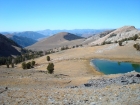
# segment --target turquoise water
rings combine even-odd
[[[136,64],[129,62],[120,62],[108,60],[96,59],[94,59],[91,61],[97,70],[105,74],[112,74],[125,73],[130,72],[135,70],[136,72],[140,72],[140,64]]]

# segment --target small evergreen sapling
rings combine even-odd
[[[48,73],[50,74],[54,73],[54,64],[53,63],[49,63],[47,67]]]

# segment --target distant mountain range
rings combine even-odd
[[[55,34],[62,32],[66,32],[74,34],[78,36],[84,37],[88,37],[105,31],[108,29],[80,29],[66,30],[55,30],[45,29],[47,30],[36,31],[32,31],[18,32],[1,32],[1,34],[6,35],[11,34],[12,35],[25,37],[30,38],[36,40],[40,40],[44,38],[46,38]]]
[[[24,32],[12,33],[12,35],[25,37],[30,38],[36,40],[40,39],[41,38],[45,38],[45,36],[39,33],[31,31],[26,31]]]
[[[6,35],[6,37],[7,37],[14,41],[19,45],[23,47],[26,47],[31,45],[37,42],[36,40],[29,38],[20,36],[10,35]]]
[[[16,55],[20,55],[21,47],[16,43],[12,40],[1,34],[0,35],[0,57],[3,56],[9,56]]]
[[[74,34],[82,37],[86,37],[91,36],[95,34],[97,34],[106,30],[108,29],[80,29],[66,30],[53,30],[48,29],[40,31],[35,31],[46,36],[50,36],[61,32],[66,32]]]
[[[2,35],[12,34],[10,32],[0,32]]]
[[[132,37],[137,34],[140,36],[140,30],[137,29],[133,26],[125,26],[120,28],[112,30],[105,30],[107,31],[101,30],[95,30],[97,31],[90,29],[85,30],[87,29],[79,30],[81,29],[75,30],[71,30],[72,33],[66,32],[62,32],[55,34],[51,35],[54,32],[55,33],[63,30],[54,30],[56,31],[49,30],[43,31],[45,32],[49,32],[50,37],[45,38],[46,36],[39,33],[30,31],[14,33],[11,34],[7,33],[9,32],[4,32],[4,34],[9,34],[4,36],[5,35],[0,34],[0,56],[7,56],[16,55],[20,54],[20,50],[23,49],[19,46],[25,47],[29,49],[40,51],[45,51],[51,49],[60,48],[66,46],[70,46],[70,47],[78,45],[89,45],[91,46],[96,45],[100,45],[104,42],[113,42],[111,43],[117,42],[126,38],[128,38]],[[86,36],[91,35],[91,36],[86,38],[82,37],[80,37],[84,35],[85,32]],[[43,39],[37,42],[36,40],[41,39],[42,37]],[[75,31],[78,34],[73,34]],[[92,34],[94,33],[99,33],[97,34]],[[69,30],[64,30],[67,31]]]

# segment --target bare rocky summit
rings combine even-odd
[[[107,30],[109,31],[105,31],[95,35],[89,37],[83,42],[81,43],[83,44],[87,44],[97,40],[105,36],[114,31],[115,30]]]
[[[96,44],[100,45],[104,42],[112,42],[119,41],[123,39],[132,37],[136,35],[137,33],[140,37],[140,31],[138,30],[133,26],[123,26],[125,27],[120,27],[122,28],[117,29],[103,37],[97,40],[90,43],[88,44],[91,45],[98,45]]]

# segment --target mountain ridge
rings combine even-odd
[[[100,45],[104,42],[113,42],[114,44],[115,41],[119,41],[123,39],[133,37],[137,34],[139,34],[140,37],[140,31],[133,26],[124,26],[122,27],[117,29],[103,37],[88,44],[91,45]]]
[[[38,50],[46,50],[56,48],[62,47],[68,45],[66,46],[71,46],[79,44],[81,44],[81,43],[84,39],[84,38],[67,32],[60,32],[62,33],[58,33],[53,35],[38,42],[26,48],[29,48],[27,49]]]
[[[26,47],[31,45],[37,42],[36,40],[29,38],[21,36],[11,35],[4,35],[8,38],[9,38],[15,42],[19,45],[23,47]]]
[[[85,37],[92,36],[90,35],[96,34],[102,32],[106,30],[109,30],[107,29],[79,29],[65,30],[67,29],[61,30],[55,30],[45,29],[47,30],[35,31],[46,36],[50,36],[61,32],[66,32],[74,34],[78,36]]]
[[[20,55],[20,51],[22,48],[16,43],[12,40],[7,38],[7,37],[1,34],[0,35],[0,56],[9,56],[16,55]]]
[[[45,36],[39,33],[32,31],[25,31],[23,32],[18,32],[12,33],[12,35],[25,37],[37,40],[41,38],[45,38]]]

